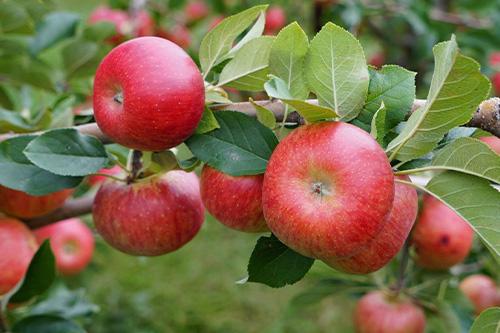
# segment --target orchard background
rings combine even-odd
[[[499,100],[491,100],[474,113],[480,102],[500,93],[500,3],[496,1],[219,1],[155,0],[143,1],[5,0],[0,3],[0,185],[40,195],[67,187],[77,187],[66,207],[40,218],[24,217],[23,222],[33,227],[55,222],[60,217],[81,216],[95,236],[95,251],[87,268],[78,274],[55,274],[54,259],[47,242],[39,249],[25,279],[16,290],[2,297],[2,329],[27,332],[83,332],[354,332],[352,313],[360,297],[375,289],[404,289],[426,313],[426,332],[470,332],[475,316],[473,306],[458,288],[459,281],[472,274],[485,274],[500,283],[498,270],[500,196],[490,185],[499,183],[499,156],[475,138],[500,135]],[[227,228],[208,214],[199,234],[179,250],[159,257],[134,257],[113,249],[95,231],[89,208],[94,194],[102,179],[81,177],[96,174],[101,167],[140,159],[123,147],[110,143],[108,137],[91,125],[78,133],[50,131],[27,151],[22,134],[94,123],[92,108],[93,79],[100,62],[116,44],[141,35],[154,35],[171,40],[185,49],[206,76],[206,99],[213,111],[206,110],[195,135],[171,154],[143,155],[142,163],[154,171],[178,167],[201,171],[201,161],[228,172],[247,174],[262,173],[262,167],[256,164],[234,165],[228,158],[213,162],[218,150],[197,144],[196,137],[207,136],[225,126],[220,117],[228,117],[259,133],[274,133],[281,139],[299,125],[339,117],[371,133],[393,160],[392,166],[399,171],[424,168],[413,176],[421,194],[425,183],[431,176],[442,176],[445,185],[426,188],[441,195],[471,188],[461,196],[474,207],[469,211],[460,210],[478,231],[465,259],[449,269],[434,271],[421,268],[416,262],[416,251],[406,245],[390,264],[370,275],[351,275],[334,270],[319,260],[310,261],[285,247],[266,257],[265,246],[275,246],[268,234],[243,233]],[[337,56],[360,62],[353,72],[335,72],[344,81],[357,74],[362,83],[348,86],[341,96],[361,95],[369,93],[361,108],[333,108],[327,97],[320,106],[310,101],[323,93],[318,82],[305,95],[292,90],[273,62],[271,43],[284,53],[301,52],[301,45],[292,50],[285,37],[306,41],[304,50],[323,26],[325,35],[352,48]],[[418,112],[426,113],[428,137],[404,138],[404,128],[411,112]],[[200,60],[211,33],[213,43],[232,34],[225,59]],[[498,332],[499,308],[491,310],[472,327],[473,332]],[[76,146],[88,145],[86,151],[64,155],[57,143],[63,136]],[[367,59],[371,80],[392,93],[375,99],[364,72]],[[223,19],[247,10],[223,31],[214,29]],[[439,97],[451,101],[442,108],[424,102]],[[319,62],[312,64],[309,73],[330,74]],[[229,51],[235,40],[249,42],[237,52]],[[254,115],[245,119],[223,110],[232,110]],[[10,161],[22,159],[23,149],[29,159],[12,167]],[[355,39],[337,26],[343,27],[358,39],[364,51],[358,50]],[[32,163],[36,171],[27,172],[20,166]],[[107,22],[112,16],[120,22],[119,28]],[[245,132],[229,127],[224,129],[235,135]],[[386,63],[400,66],[380,69]],[[403,147],[409,141],[415,151]],[[8,140],[20,140],[9,146]],[[430,120],[433,111],[438,117]]]

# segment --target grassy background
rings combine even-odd
[[[332,326],[336,327],[335,332],[350,332],[350,313],[352,309],[352,301],[342,298],[330,298],[314,306],[302,309],[297,313],[290,315],[287,308],[291,298],[312,284],[320,277],[328,276],[329,269],[321,263],[316,263],[307,278],[293,286],[277,289],[251,283],[240,285],[234,282],[246,276],[246,265],[258,235],[244,234],[227,229],[209,216],[202,229],[195,239],[176,252],[156,258],[130,257],[111,248],[98,239],[96,254],[90,267],[84,274],[68,282],[75,287],[86,287],[89,298],[102,309],[92,319],[87,327],[90,333],[140,333],[229,332],[233,333],[262,332],[266,333],[289,332],[332,332]]]

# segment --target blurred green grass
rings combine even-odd
[[[240,285],[234,282],[246,276],[246,265],[258,235],[245,234],[227,229],[209,216],[200,233],[188,244],[176,252],[155,258],[134,257],[123,254],[111,248],[98,238],[96,252],[92,264],[84,274],[67,282],[76,287],[85,287],[89,298],[102,309],[92,319],[87,327],[89,333],[220,333],[228,332],[235,333],[261,332],[268,333],[288,332],[293,333],[310,333],[332,332],[332,324],[336,327],[335,332],[350,332],[350,316],[345,316],[352,310],[352,302],[341,298],[329,299],[315,306],[301,310],[289,317],[287,307],[291,298],[312,284],[318,276],[327,276],[328,268],[322,264],[315,264],[311,273],[302,281],[294,285],[279,289],[251,283]],[[339,328],[339,322],[344,323],[344,328]]]

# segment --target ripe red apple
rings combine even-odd
[[[204,18],[208,15],[209,11],[208,7],[204,1],[196,0],[195,1],[191,1],[186,5],[185,10],[185,14],[188,22],[191,22],[200,20]]]
[[[500,291],[496,285],[495,281],[486,275],[478,274],[469,276],[460,282],[459,288],[469,299],[473,304],[475,309],[475,313],[479,314],[486,309],[490,307],[500,306]]]
[[[399,252],[408,236],[417,216],[418,208],[418,196],[416,190],[411,186],[399,183],[395,183],[395,195],[393,205],[390,213],[380,233],[361,250],[353,256],[338,260],[334,260],[328,264],[341,270],[346,272],[360,274],[365,274],[376,271],[384,266]],[[410,177],[397,177],[408,181]]]
[[[183,25],[178,24],[178,25],[173,26],[170,31],[166,33],[166,38],[184,49],[189,49],[189,48],[191,44],[191,34],[188,28]]]
[[[104,168],[98,171],[99,174],[104,174],[114,176],[121,174],[123,170],[122,169],[119,165],[116,165],[111,168]],[[109,177],[98,175],[93,175],[89,177],[87,181],[90,186],[94,186],[102,183],[106,181]]]
[[[35,230],[34,233],[39,244],[43,243],[43,240],[50,239],[51,243],[51,247],[54,253],[56,260],[56,265],[59,272],[64,275],[76,275],[85,269],[92,258],[94,247],[94,238],[90,229],[78,218],[72,218],[55,223]]]
[[[120,10],[112,9],[105,6],[100,6],[93,11],[90,15],[88,21],[91,24],[101,22],[108,22],[113,24],[117,33],[108,39],[113,44],[118,44],[124,41],[127,35],[131,34],[133,28],[130,22],[127,12]]]
[[[282,242],[301,254],[328,262],[353,256],[381,231],[392,206],[394,195],[394,177],[386,155],[379,145],[369,134],[357,127],[343,122],[325,122],[299,127],[278,144],[270,159],[264,177],[262,202],[264,215],[270,229]]]
[[[133,27],[133,37],[152,36],[154,33],[154,22],[148,12],[144,10],[140,10],[135,14],[131,15],[129,19]]]
[[[492,75],[491,79],[494,90],[494,91],[497,96],[500,95],[500,72],[497,72]]]
[[[180,144],[194,132],[201,118],[204,107],[204,81],[197,67],[187,53],[170,41],[156,37],[140,37],[124,43],[113,49],[104,59],[98,67],[95,78],[93,100],[95,119],[101,130],[115,142],[132,149],[152,151],[162,151]]]
[[[368,63],[373,66],[378,68],[383,66],[385,61],[385,56],[383,52],[378,52],[374,54],[369,58]]]
[[[412,239],[417,255],[417,263],[422,267],[433,270],[447,269],[463,261],[468,255],[471,248],[474,234],[472,228],[459,216],[451,209],[437,199],[429,195],[425,195],[420,216],[412,234]]]
[[[479,140],[485,143],[494,151],[498,154],[500,155],[500,139],[494,136],[490,136],[486,137],[483,137],[479,138]]]
[[[13,288],[23,277],[27,270],[31,260],[38,247],[34,236],[25,224],[17,220],[4,217],[0,219],[0,295],[3,295]]]
[[[411,302],[411,300],[403,298],[405,296],[397,296],[387,295],[380,291],[375,291],[369,293],[362,297],[356,306],[354,316],[355,329],[357,333],[423,333],[425,330],[426,322],[424,313],[422,309]]]
[[[21,218],[32,218],[41,216],[50,213],[63,205],[66,200],[70,197],[73,192],[73,189],[68,189],[41,196],[33,196],[21,191],[14,190],[0,185],[0,211],[8,215],[9,215]]]
[[[491,67],[495,67],[500,66],[500,51],[496,51],[496,52],[491,53],[489,59],[489,63]]]
[[[204,208],[201,200],[198,177],[193,173],[188,173],[178,170],[174,170],[158,176],[129,184],[113,181],[104,183],[100,188],[96,196],[93,209],[94,222],[98,232],[110,245],[121,251],[132,255],[155,256],[171,252],[181,247],[193,238],[199,230],[204,220]]]
[[[285,12],[281,6],[276,5],[272,6],[267,10],[265,26],[265,34],[273,34],[277,32],[286,25],[286,16]]]
[[[209,26],[208,30],[212,30],[214,28],[220,23],[224,20],[225,17],[221,15],[217,15],[219,16],[214,17],[210,23]]]
[[[205,165],[202,170],[200,183],[202,200],[207,210],[218,220],[227,227],[246,232],[263,232],[268,230],[262,211],[262,189],[263,175],[240,176],[236,177],[228,175],[209,166]]]

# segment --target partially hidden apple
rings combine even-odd
[[[346,272],[358,274],[367,274],[378,270],[387,264],[399,251],[402,247],[409,234],[417,216],[418,208],[418,195],[415,189],[409,185],[399,183],[395,183],[395,195],[393,205],[384,225],[382,229],[376,237],[354,255],[350,257],[328,262],[329,265]],[[409,177],[397,177],[404,180],[410,181]]]
[[[479,314],[486,309],[490,307],[500,306],[500,291],[493,279],[485,275],[479,274],[475,274],[469,276],[462,280],[459,286],[460,290],[465,294],[472,303],[474,305],[475,313]]]
[[[354,318],[355,327],[357,333],[424,333],[426,324],[425,315],[422,309],[413,303],[409,299],[402,295],[398,296],[389,295],[381,291],[374,291],[367,294],[360,299],[355,309]]]
[[[0,211],[8,215],[20,218],[32,218],[41,216],[50,213],[63,205],[66,200],[70,197],[73,192],[72,188],[40,196],[33,196],[21,191],[15,190],[0,185]]]
[[[479,140],[485,143],[494,151],[498,154],[500,155],[500,139],[494,136],[486,136],[488,137],[483,137],[479,138]]]
[[[188,242],[197,234],[204,220],[204,208],[201,200],[198,177],[193,173],[188,173],[178,170],[175,170],[129,184],[116,181],[107,182],[102,185],[96,195],[93,208],[93,215],[95,226],[99,234],[113,247],[127,254],[145,256],[157,256],[174,251]]]
[[[118,165],[116,165],[111,168],[104,168],[98,171],[98,174],[103,174],[101,175],[93,175],[89,177],[88,177],[87,181],[90,186],[95,186],[100,184],[106,181],[109,177],[104,176],[107,175],[115,176],[119,175],[123,172],[122,168]]]
[[[95,76],[93,100],[95,119],[101,130],[115,142],[132,149],[151,151],[162,151],[180,144],[194,132],[202,116],[204,105],[204,81],[196,65],[186,52],[173,43],[165,39],[156,37],[140,37],[121,44],[110,52],[99,65]]]
[[[500,72],[497,72],[492,75],[491,79],[493,87],[493,90],[494,92],[497,96],[500,95]]]
[[[189,22],[201,20],[207,16],[209,12],[209,9],[205,1],[197,0],[193,1],[191,1],[186,5],[185,10],[185,14],[188,21]]]
[[[202,170],[200,182],[201,192],[201,196],[205,207],[213,216],[223,224],[230,228],[246,232],[263,232],[268,230],[262,211],[262,189],[263,175],[235,176],[228,175],[205,164]]]
[[[266,15],[265,28],[265,34],[274,34],[286,25],[286,14],[284,10],[281,6],[275,5],[270,7],[267,11]]]
[[[167,32],[165,32],[163,37],[167,39],[176,44],[182,48],[186,50],[187,48],[188,50],[191,45],[191,34],[189,30],[186,26],[179,24],[172,26],[171,29]]]
[[[225,17],[221,15],[217,15],[219,16],[214,17],[211,21],[209,25],[208,30],[212,30],[214,28],[219,24],[225,19]]]
[[[71,218],[34,230],[37,241],[41,244],[45,239],[50,239],[51,247],[56,259],[56,265],[59,272],[64,275],[76,275],[85,269],[91,260],[94,252],[94,238],[90,229],[78,218]]]
[[[264,175],[262,204],[264,216],[271,231],[285,244],[303,255],[323,260],[328,263],[355,255],[380,233],[393,204],[394,194],[394,177],[388,160],[383,150],[371,136],[360,128],[341,122],[324,122],[299,127],[278,144],[271,157]]]
[[[463,261],[469,253],[472,245],[474,234],[472,229],[465,220],[464,220],[450,208],[437,199],[429,195],[425,195],[420,216],[412,234],[412,242],[416,252],[416,262],[422,267],[432,270],[438,270],[447,269]]]
[[[38,247],[35,237],[25,224],[15,219],[2,217],[0,220],[0,296],[6,293],[10,290],[22,279],[26,272],[32,258]]]

